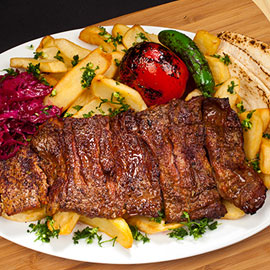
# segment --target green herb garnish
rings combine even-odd
[[[49,115],[48,110],[49,110],[54,106],[51,105],[49,105],[47,106],[41,110],[44,114]]]
[[[73,57],[73,61],[72,59],[71,63],[73,67],[77,65],[79,61],[79,55],[74,55]]]
[[[50,97],[53,97],[57,95],[57,93],[56,89],[53,89],[50,95]]]
[[[93,79],[96,75],[95,71],[100,68],[99,67],[98,65],[94,70],[93,68],[93,64],[88,62],[86,66],[81,68],[81,70],[85,70],[84,71],[82,75],[81,84],[83,88],[85,88],[89,87]]]
[[[179,240],[183,240],[184,237],[189,235],[194,237],[194,239],[197,239],[201,237],[205,233],[207,229],[212,230],[216,229],[218,224],[217,222],[207,218],[204,218],[200,220],[191,221],[188,213],[184,212],[182,216],[182,218],[188,219],[187,220],[186,222],[182,222],[180,223],[184,226],[176,229],[172,229],[170,233],[168,233],[169,237],[171,238],[175,238]]]
[[[253,113],[257,110],[252,110],[254,111],[249,112],[247,115],[246,119],[243,120],[241,124],[245,131],[247,131],[247,130],[252,128],[252,124],[251,120]]]
[[[66,112],[64,115],[65,119],[67,117],[71,117],[75,114],[73,114]]]
[[[243,101],[242,101],[238,103],[237,102],[236,107],[238,111],[238,114],[241,114],[247,110],[244,108]]]
[[[218,54],[210,55],[213,57],[220,59],[224,64],[228,66],[228,65],[232,63],[228,55],[224,53],[222,54],[224,55],[222,58],[222,56]]]
[[[34,60],[35,58],[36,60],[40,58],[40,59],[44,58],[44,54],[43,51],[39,51],[41,52],[33,52],[34,56]]]
[[[100,105],[96,107],[96,109],[100,109],[102,105],[102,104],[107,103],[113,104],[115,105],[119,105],[120,107],[112,109],[113,108],[109,108],[109,116],[113,117],[114,116],[122,112],[127,111],[130,107],[131,106],[125,103],[125,98],[121,96],[122,95],[118,92],[113,92],[109,101],[109,99],[101,99]]]
[[[90,110],[92,111],[90,111],[86,114],[83,114],[83,118],[89,118],[93,116],[94,115],[94,111]]]
[[[4,75],[0,80],[1,83],[7,76],[11,76],[16,77],[18,74],[19,73],[15,70],[11,68],[9,68],[1,70],[6,72],[6,74],[4,74]]]
[[[59,49],[57,53],[54,57],[55,58],[60,61],[63,62],[64,62],[64,60],[62,56],[59,54],[61,53]]]
[[[130,228],[132,233],[133,239],[137,241],[143,241],[144,245],[146,242],[150,242],[150,240],[147,235],[147,234],[144,235],[140,232],[136,226],[130,225],[129,226]]]
[[[114,61],[117,67],[120,66],[120,61],[119,60],[115,58]]]
[[[232,80],[230,85],[228,85],[227,92],[229,92],[231,94],[236,94],[234,90],[235,87],[239,85],[236,85],[234,81],[233,82]]]
[[[74,244],[78,244],[80,239],[85,239],[86,243],[88,244],[92,244],[94,239],[96,238],[98,240],[98,244],[101,248],[103,246],[101,245],[107,242],[113,242],[112,246],[114,246],[116,241],[117,237],[115,237],[113,238],[108,240],[102,241],[102,235],[99,235],[98,232],[99,228],[97,227],[93,228],[87,227],[81,231],[79,230],[74,233],[73,240]]]
[[[141,32],[136,35],[136,40],[139,39],[141,39],[143,41],[148,41],[148,39],[145,35],[145,34]]]
[[[250,167],[251,165],[255,171],[259,173],[261,173],[260,165],[260,161],[259,154],[257,154],[255,159],[249,160],[246,159],[246,161]]]
[[[99,35],[104,37],[104,41],[107,43],[112,43],[114,46],[116,50],[118,44],[122,44],[122,40],[123,36],[118,33],[116,37],[114,37],[110,34],[107,32],[105,28],[100,26],[101,32],[100,31]]]
[[[268,133],[263,133],[263,138],[265,138],[270,139],[270,134]]]
[[[34,48],[33,44],[29,44],[31,45],[26,46],[27,49],[31,50],[35,49]]]
[[[71,107],[73,108],[77,111],[82,110],[80,109],[84,106],[78,105]]]
[[[37,223],[38,224],[31,223],[29,226],[31,230],[27,230],[28,233],[30,233],[34,232],[37,237],[35,240],[35,241],[39,240],[46,243],[49,243],[51,238],[58,238],[60,231],[59,229],[55,229],[54,226],[54,221],[52,217],[51,216],[47,216],[45,219],[44,223],[41,223],[40,219]],[[51,230],[49,229],[48,224],[49,222],[49,226],[53,229]]]
[[[150,221],[155,221],[155,222],[160,224],[162,220],[165,216],[165,215],[164,211],[158,211],[158,215],[160,216],[156,217],[152,217],[151,216]]]
[[[49,86],[50,85],[46,80],[45,78],[41,76],[40,67],[40,63],[39,63],[35,65],[34,65],[31,63],[30,62],[27,68],[27,72],[30,73],[32,73],[34,77],[35,77],[39,80],[44,84]]]

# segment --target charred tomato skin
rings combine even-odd
[[[142,42],[128,49],[120,64],[119,81],[138,91],[141,95],[147,105],[150,106],[158,104],[163,104],[174,98],[180,98],[184,93],[189,74],[186,66],[183,61],[170,50],[160,44],[152,42]]]

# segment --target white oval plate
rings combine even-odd
[[[202,239],[195,240],[189,236],[184,240],[176,240],[168,237],[166,233],[160,233],[150,236],[150,242],[145,244],[138,242],[134,242],[133,247],[127,250],[117,243],[112,248],[111,243],[106,243],[101,249],[96,242],[88,246],[82,239],[78,245],[73,245],[72,235],[66,236],[59,236],[59,239],[52,239],[50,243],[34,242],[36,235],[27,233],[29,223],[19,223],[6,220],[0,216],[0,236],[22,246],[44,253],[64,258],[82,261],[100,263],[123,264],[131,264],[148,263],[165,261],[184,258],[216,250],[233,244],[243,240],[257,233],[270,225],[270,200],[267,199],[264,206],[254,216],[248,215],[239,220],[219,220],[220,224],[216,230],[206,232]],[[9,67],[9,59],[12,57],[33,57],[33,50],[29,50],[27,47],[32,44],[35,48],[39,45],[41,38],[28,42],[0,54],[0,70]],[[87,44],[78,39],[79,34],[82,29],[78,29],[51,35],[56,38],[66,38],[86,48],[92,49],[95,47]],[[152,33],[157,33],[166,28],[146,26],[142,26],[146,31]],[[181,31],[193,38],[193,33]],[[74,230],[85,227],[78,224]],[[104,240],[109,239],[106,235],[103,235]],[[109,32],[113,27],[106,27]]]

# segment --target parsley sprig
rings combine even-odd
[[[151,216],[150,221],[155,221],[155,222],[160,224],[162,220],[165,216],[165,215],[164,211],[158,211],[158,217],[152,217]]]
[[[30,73],[32,73],[34,77],[35,77],[43,83],[43,84],[48,85],[50,84],[46,81],[46,80],[41,74],[40,67],[40,63],[39,63],[35,65],[34,65],[31,63],[30,62],[27,68],[27,72]]]
[[[31,223],[29,226],[30,229],[26,231],[29,233],[30,233],[34,232],[37,237],[35,240],[36,241],[40,240],[41,241],[47,243],[49,243],[51,238],[58,238],[60,230],[61,229],[55,229],[54,226],[54,221],[52,217],[51,216],[47,216],[45,219],[44,223],[41,223],[40,219],[37,223],[38,224]],[[49,229],[48,225],[48,223],[51,229],[52,227],[52,230]]]
[[[102,104],[107,103],[113,104],[116,105],[120,106],[117,108],[111,109],[113,108],[109,108],[109,116],[113,117],[114,116],[122,112],[123,112],[127,111],[130,107],[131,106],[125,103],[125,98],[121,96],[122,95],[118,92],[113,92],[110,99],[101,99],[100,105],[95,108],[99,110],[100,110],[102,105]]]
[[[101,248],[103,246],[101,245],[107,242],[112,242],[112,246],[114,246],[116,241],[117,237],[115,237],[111,239],[103,241],[102,240],[102,235],[100,235],[98,234],[99,228],[97,227],[93,228],[87,227],[82,230],[78,230],[74,233],[73,240],[74,244],[78,244],[80,239],[85,239],[86,243],[88,244],[92,244],[94,239],[96,239],[98,240],[98,244]]]
[[[193,236],[195,240],[196,239],[200,238],[205,233],[207,229],[212,230],[216,229],[218,224],[217,221],[214,221],[207,218],[204,218],[200,220],[191,221],[188,213],[184,212],[182,216],[182,218],[184,218],[188,221],[180,223],[184,226],[176,229],[172,229],[170,233],[168,233],[169,237],[171,238],[175,238],[178,240],[183,240],[185,236]]]
[[[41,59],[45,58],[44,57],[44,55],[43,51],[39,51],[41,52],[33,52],[34,56],[34,60],[35,58],[36,60],[40,58]]]
[[[93,79],[96,75],[95,71],[100,68],[99,67],[98,65],[95,69],[93,69],[93,65],[90,61],[86,66],[81,68],[81,70],[84,70],[82,75],[81,82],[82,88],[86,88],[90,86]]]
[[[137,226],[129,225],[132,235],[134,240],[139,241],[143,241],[143,245],[144,244],[146,243],[151,241],[150,240],[147,235],[148,234],[143,235],[138,229]]]
[[[77,65],[79,61],[79,55],[74,55],[73,57],[73,61],[72,59],[71,63],[73,67]]]
[[[222,56],[218,54],[210,55],[213,57],[220,59],[224,64],[228,66],[228,65],[232,63],[229,57],[230,56],[224,53],[222,54],[225,56]]]
[[[252,110],[254,111],[250,111],[247,115],[246,119],[244,119],[241,123],[242,126],[245,131],[247,131],[252,128],[253,125],[252,124],[251,120],[253,113],[257,110]]]
[[[101,31],[100,31],[99,35],[103,37],[104,37],[104,41],[107,43],[112,43],[116,50],[118,44],[122,44],[122,42],[123,36],[118,33],[116,37],[114,37],[110,34],[108,33],[104,27],[101,26],[99,27]]]
[[[247,110],[244,108],[243,101],[242,101],[238,103],[237,102],[236,107],[239,115],[240,114],[241,114]]]
[[[236,94],[234,90],[235,87],[239,85],[235,84],[235,82],[233,81],[229,82],[232,83],[228,85],[227,92],[231,94]]]
[[[59,54],[61,54],[60,50],[58,50],[56,56],[55,54],[54,58],[62,62],[64,62],[64,60],[62,56]]]

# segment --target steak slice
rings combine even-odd
[[[0,178],[1,214],[4,213],[8,215],[12,215],[29,210],[42,207],[43,205],[47,204],[47,193],[48,191],[47,178],[45,174],[38,164],[39,160],[38,156],[27,146],[21,148],[14,157],[0,162]]]
[[[257,172],[255,172],[253,168],[249,166],[245,160],[245,156],[243,146],[243,133],[240,121],[237,115],[230,107],[228,99],[209,98],[203,101],[203,119],[206,131],[206,138],[205,142],[211,164],[214,170],[217,186],[220,194],[224,199],[229,201],[241,209],[246,213],[254,214],[264,203],[266,196],[266,189]]]
[[[202,122],[201,106],[202,98],[195,98],[188,102],[181,100],[174,100],[167,104],[159,106],[137,113],[137,117],[140,128],[140,135],[149,146],[153,154],[158,160],[160,172],[160,183],[164,201],[165,214],[167,222],[178,222],[182,220],[182,216],[184,211],[189,213],[191,219],[199,219],[204,217],[213,218],[219,218],[225,215],[226,211],[220,200],[213,177],[211,168],[206,157],[206,153],[203,146],[204,140],[204,130]]]
[[[139,215],[154,217],[158,217],[158,212],[162,210],[162,201],[159,180],[159,170],[157,161],[152,154],[149,148],[143,140],[138,135],[138,128],[136,120],[136,114],[131,111],[127,111],[127,112],[119,114],[111,120],[111,126],[113,146],[113,150],[114,164],[115,164],[113,176],[118,186],[121,196],[125,203],[125,209],[128,216]]]

